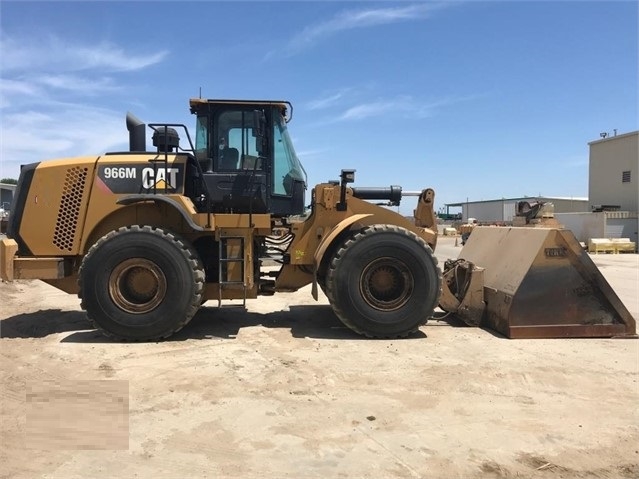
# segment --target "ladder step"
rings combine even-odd
[[[219,253],[218,258],[219,262],[218,293],[218,307],[223,307],[222,302],[222,290],[226,287],[240,287],[244,290],[243,305],[229,305],[227,306],[246,309],[246,292],[247,288],[245,274],[245,238],[242,236],[220,236],[219,241]],[[241,276],[241,280],[229,280],[228,276],[229,272],[222,266],[231,264],[235,264],[239,265]],[[227,256],[228,252],[228,240],[239,240],[239,256]]]
[[[244,304],[219,304],[217,309],[229,309],[247,311],[246,305]]]

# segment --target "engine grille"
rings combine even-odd
[[[74,243],[77,226],[87,175],[88,169],[79,167],[68,168],[63,188],[53,239],[53,244],[64,251],[72,251]]]

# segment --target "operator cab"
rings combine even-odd
[[[199,205],[216,213],[269,213],[275,216],[298,215],[304,213],[304,197],[306,186],[306,174],[296,155],[286,127],[288,111],[292,110],[290,103],[279,101],[243,101],[190,99],[191,112],[197,116],[196,125],[195,156],[199,164],[210,200],[207,205]]]

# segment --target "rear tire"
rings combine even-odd
[[[356,332],[369,337],[391,338],[404,337],[414,332],[429,319],[437,305],[441,291],[442,276],[432,251],[425,241],[410,231],[393,225],[373,225],[365,228],[348,238],[337,251],[330,262],[326,277],[327,295],[336,314],[344,324]]]
[[[140,341],[151,341],[169,337],[187,324],[200,307],[204,285],[205,273],[197,253],[182,240],[169,232],[148,226],[131,226],[110,232],[95,243],[84,258],[79,271],[79,281],[81,305],[94,325],[108,336],[121,340]]]

